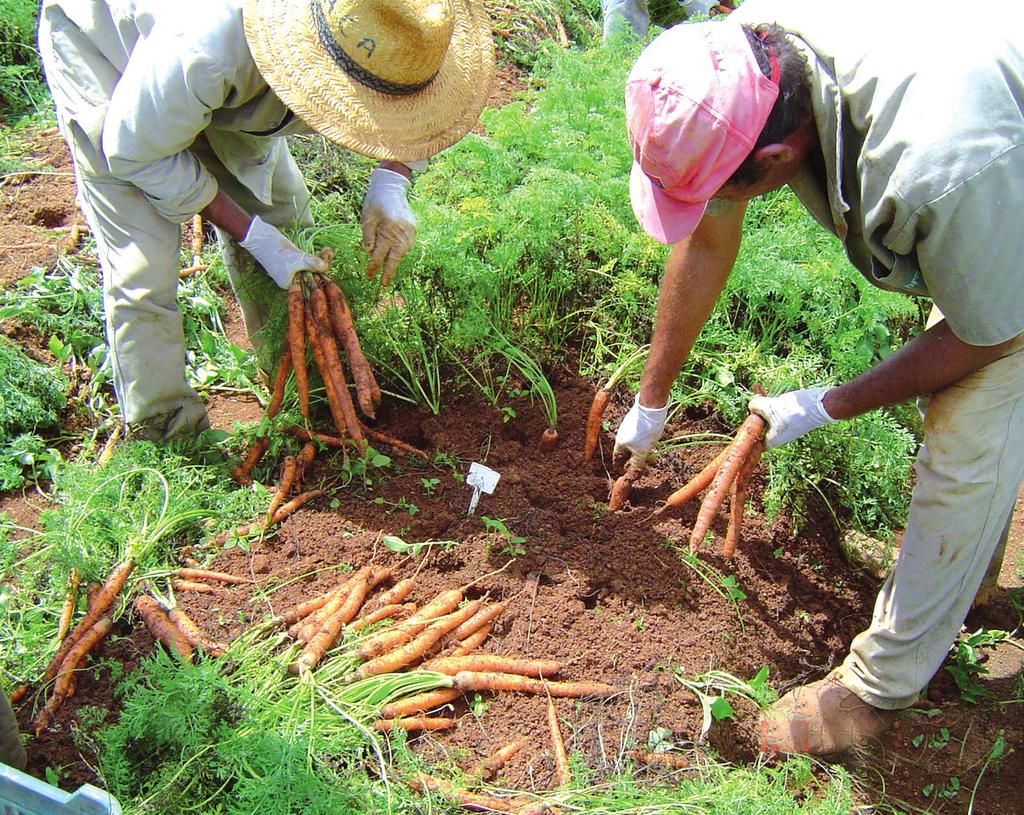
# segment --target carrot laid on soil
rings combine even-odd
[[[228,649],[228,645],[214,641],[207,637],[193,620],[178,606],[172,606],[167,612],[169,619],[179,630],[187,641],[194,646],[201,648],[214,657],[219,657]]]
[[[553,757],[555,768],[555,782],[558,787],[567,786],[572,781],[568,760],[553,698],[549,697],[547,701],[547,713]]]
[[[271,618],[270,623],[276,626],[290,626],[300,621],[321,608],[334,596],[338,589],[336,587],[308,600],[302,602],[282,613]]]
[[[251,579],[222,572],[198,568],[187,568],[183,567],[175,570],[174,574],[178,577],[193,580],[207,580],[236,585],[244,585],[254,583]]]
[[[433,622],[412,640],[401,646],[381,656],[363,663],[354,673],[357,680],[384,673],[394,672],[420,659],[448,634],[476,612],[480,605],[479,599],[468,602],[461,608]]]
[[[303,292],[301,275],[296,275],[289,288],[288,303],[288,326],[286,340],[295,375],[301,414],[308,422],[309,416],[309,386],[305,352],[305,300]]]
[[[27,695],[29,690],[29,686],[26,683],[17,687],[9,696],[9,704],[12,706],[16,705],[22,701]],[[454,692],[458,693],[462,695],[457,691]]]
[[[68,631],[75,611],[80,580],[76,569],[72,569],[69,575],[68,582],[68,588],[59,619],[56,639],[58,644],[62,642]]]
[[[484,780],[489,780],[496,776],[508,762],[529,743],[529,737],[522,736],[517,739],[501,747],[481,763],[473,774],[481,776]]]
[[[508,608],[510,601],[506,600],[485,606],[475,615],[454,631],[452,633],[452,639],[457,640],[463,640],[483,626],[491,622]]]
[[[576,682],[557,682],[530,678],[518,675],[488,672],[477,672],[463,671],[454,676],[455,686],[463,691],[503,691],[550,695],[557,698],[610,697],[620,692],[619,688],[599,682],[580,681]]]
[[[193,647],[170,619],[167,614],[157,601],[148,595],[138,595],[135,601],[135,608],[144,621],[149,632],[171,652],[190,664],[193,658]]]
[[[292,625],[288,630],[289,635],[303,643],[307,642],[318,632],[325,622],[339,610],[346,601],[351,590],[355,583],[370,574],[370,567],[364,567],[335,589],[332,595],[322,607],[311,614],[307,618]]]
[[[113,623],[109,616],[102,616],[80,635],[78,639],[66,653],[54,674],[56,678],[52,692],[47,702],[34,721],[34,730],[37,737],[49,726],[56,711],[71,694],[75,680],[74,675],[84,657],[110,632]]]
[[[763,442],[759,439],[755,444],[747,460],[744,464],[733,483],[730,502],[730,517],[722,553],[724,558],[731,559],[734,555],[740,541],[745,505],[749,487],[749,478],[759,462],[763,449]]]
[[[733,442],[723,460],[702,503],[689,540],[690,553],[695,553],[710,528],[713,519],[738,472],[748,458],[753,448],[765,430],[766,424],[763,418],[755,414],[750,414],[740,427]]]
[[[415,586],[416,582],[414,578],[404,578],[379,596],[376,600],[376,606],[385,606],[403,603]]]
[[[90,603],[85,615],[72,631],[64,640],[52,659],[44,675],[43,684],[48,684],[57,674],[62,662],[79,640],[94,628],[98,622],[114,605],[127,579],[135,565],[134,560],[129,557],[114,568],[102,586],[97,590]]]
[[[364,615],[348,624],[345,630],[349,632],[355,632],[375,623],[390,618],[397,620],[412,613],[416,608],[414,604],[392,604],[382,606]]]
[[[379,715],[382,719],[389,719],[427,712],[447,704],[463,696],[462,692],[456,688],[445,688],[437,690],[414,695],[386,705],[381,708]]]
[[[292,369],[292,357],[289,350],[285,349],[281,356],[275,375],[272,387],[271,396],[266,412],[267,418],[273,418],[277,416],[282,406],[288,376]]]
[[[469,792],[450,783],[424,773],[418,773],[411,777],[406,779],[406,783],[414,790],[420,792],[427,790],[445,795],[459,803],[466,808],[504,815],[515,815],[521,811],[524,806],[529,806],[535,803],[533,799],[517,798],[502,799],[487,795]]]
[[[381,732],[390,733],[397,729],[408,731],[432,731],[449,729],[455,726],[456,720],[451,718],[423,716],[419,717],[401,717],[377,720],[374,724],[374,728]]]
[[[291,668],[293,673],[298,674],[313,670],[334,645],[346,625],[353,620],[372,588],[390,576],[390,570],[382,567],[367,567],[364,574],[353,582],[342,605],[325,621],[320,629],[308,641],[305,648]]]
[[[665,501],[665,507],[678,507],[684,505],[694,498],[711,484],[729,450],[729,446],[725,446],[700,472],[684,485],[671,494]]]
[[[328,304],[330,320],[334,335],[345,351],[356,389],[358,402],[364,415],[371,419],[375,418],[375,406],[381,402],[381,393],[371,368],[362,351],[351,312],[344,294],[335,282],[323,277],[321,284]]]
[[[430,457],[428,453],[401,440],[377,430],[361,424],[360,427],[365,436],[374,441],[391,447],[400,451],[420,458],[425,461],[429,461]]]
[[[253,441],[243,460],[232,472],[232,476],[235,481],[241,485],[246,486],[252,483],[251,472],[263,457],[270,445],[270,441],[269,437],[259,437]]]
[[[276,525],[289,517],[296,511],[310,501],[327,494],[327,489],[314,489],[302,493],[286,502],[278,509],[273,518],[272,523]]]
[[[480,647],[490,634],[491,628],[491,623],[489,622],[482,627],[478,629],[462,640],[458,640],[448,653],[448,656],[456,657],[468,655]]]
[[[589,410],[586,426],[583,458],[583,462],[589,462],[597,450],[604,413],[611,398],[612,391],[602,388],[596,392]]]
[[[421,669],[454,676],[461,671],[482,672],[493,672],[539,678],[557,675],[562,667],[560,662],[549,659],[533,659],[484,654],[467,656],[441,657],[431,660],[423,665]]]
[[[183,592],[189,592],[203,594],[223,594],[228,593],[228,589],[222,586],[212,585],[195,581],[179,579],[176,578],[171,580],[171,585],[176,591]]]
[[[677,769],[683,769],[691,766],[689,761],[684,757],[680,755],[669,753],[658,753],[641,750],[626,750],[625,754],[644,764],[668,766]]]
[[[408,619],[366,638],[359,646],[357,653],[362,659],[370,659],[381,655],[407,642],[430,624],[434,620],[452,612],[462,600],[463,594],[461,589],[451,589],[443,592],[421,608]]]
[[[645,462],[639,459],[630,458],[625,473],[616,480],[612,488],[608,504],[609,511],[618,511],[622,509],[629,499],[634,483],[643,473]]]

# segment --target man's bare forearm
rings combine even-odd
[[[954,384],[1002,355],[1012,340],[993,346],[974,346],[959,340],[944,320],[916,337],[891,356],[854,379],[830,390],[825,396],[822,403],[828,413],[835,419],[846,419],[880,407],[901,403],[913,398],[932,394]]]
[[[686,360],[696,338],[718,300],[734,264],[740,243],[744,206],[737,206],[734,211],[722,216],[705,217],[688,239],[674,246],[667,262],[660,292],[650,354],[641,380],[640,401],[645,407],[661,407],[666,404],[672,384]]]
[[[237,241],[243,240],[247,233],[253,217],[224,192],[219,189],[213,201],[199,213],[204,218],[226,232]]]

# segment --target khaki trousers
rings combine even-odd
[[[26,753],[21,742],[14,714],[5,695],[0,692],[0,762],[14,767],[18,769],[24,769],[27,761]]]
[[[881,588],[869,628],[854,639],[849,654],[838,673],[838,680],[863,700],[881,709],[899,709],[912,705],[943,662],[981,585],[1000,565],[1024,469],[1024,337],[1019,337],[1001,358],[931,397],[924,413],[924,441],[915,465],[916,479],[908,521],[895,568]]]

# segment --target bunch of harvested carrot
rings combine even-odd
[[[740,427],[733,441],[690,481],[670,496],[658,511],[680,506],[696,497],[704,488],[709,489],[702,503],[689,540],[690,553],[694,553],[703,541],[709,530],[714,516],[724,501],[726,494],[731,493],[731,512],[723,554],[727,558],[733,557],[739,540],[749,477],[758,464],[763,448],[762,437],[766,428],[765,420],[755,414],[750,414]]]
[[[315,489],[306,491],[283,503],[277,510],[271,520],[271,525],[279,524],[308,502],[326,494],[328,490],[322,489]],[[261,531],[268,525],[265,518],[261,518],[252,523],[239,525],[233,529],[216,534],[212,539],[213,544],[221,545],[233,538],[246,538],[252,534]]]
[[[102,616],[83,632],[66,652],[52,676],[55,680],[52,692],[44,707],[37,716],[34,722],[34,731],[37,737],[49,726],[57,709],[74,693],[75,674],[84,658],[111,630],[113,624],[110,616]]]

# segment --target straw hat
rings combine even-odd
[[[356,152],[379,159],[410,160],[428,158],[461,138],[476,122],[486,100],[494,70],[494,52],[489,18],[482,0],[244,0],[244,33],[259,71],[273,90],[305,123],[323,135]]]

